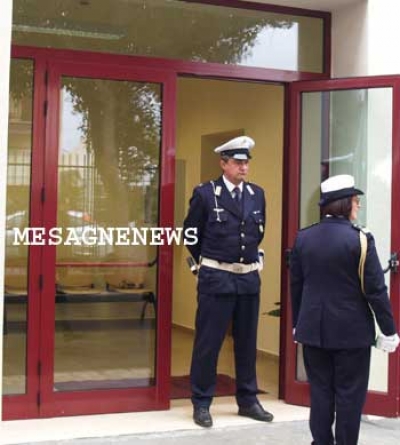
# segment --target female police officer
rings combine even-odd
[[[362,289],[359,273],[361,249],[359,227],[351,223],[356,219],[359,207],[359,195],[364,193],[354,187],[354,178],[349,175],[338,175],[328,179],[321,184],[321,198],[320,202],[322,217],[320,222],[298,232],[291,258],[291,295],[295,341],[303,344],[304,362],[311,390],[310,428],[315,445],[357,445],[362,410],[367,391],[370,363],[370,347],[375,343],[375,329],[373,313],[382,332],[382,349],[392,353],[399,344],[382,270],[377,254],[373,236],[367,232],[367,250],[364,268],[364,293]],[[331,426],[336,419],[335,438]]]

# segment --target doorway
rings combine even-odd
[[[257,369],[259,388],[278,399],[279,383],[280,295],[282,212],[284,99],[284,89],[283,85],[179,77],[177,84],[176,178],[175,197],[175,226],[181,228],[193,189],[201,182],[217,178],[220,174],[217,156],[212,149],[235,136],[248,135],[255,139],[255,146],[248,179],[264,188],[267,202],[267,221],[265,238],[261,246],[265,250],[266,266],[261,273],[262,285],[260,304]],[[196,304],[196,282],[185,261],[189,254],[185,246],[174,246],[174,275],[172,329],[172,397],[173,393],[174,378],[183,377],[189,375],[193,339]],[[232,347],[232,339],[228,333],[219,358],[218,373],[223,381],[231,379],[233,383],[227,391],[234,389],[234,365]],[[188,390],[186,397],[191,397]]]

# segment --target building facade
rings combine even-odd
[[[297,230],[318,220],[318,185],[329,174],[350,173],[368,196],[359,218],[375,234],[383,267],[399,249],[400,241],[396,195],[400,185],[400,133],[396,124],[400,108],[400,64],[389,48],[397,36],[397,0],[314,0],[263,2],[229,1],[87,1],[5,0],[0,21],[0,92],[10,100],[0,103],[0,211],[3,236],[0,240],[2,336],[2,420],[54,418],[69,415],[158,410],[169,408],[174,367],[173,329],[194,330],[195,284],[186,264],[186,249],[177,236],[171,244],[166,231],[180,228],[193,187],[219,174],[211,149],[230,137],[249,134],[257,141],[250,179],[266,189],[269,215],[265,240],[266,264],[264,271],[258,346],[260,353],[279,362],[277,397],[293,404],[308,405],[308,387],[302,366],[301,349],[292,343],[286,257]],[[366,412],[391,416],[399,415],[399,352],[389,357],[374,350]],[[400,317],[399,284],[394,259],[386,276],[397,323]]]

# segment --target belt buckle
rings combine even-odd
[[[234,273],[243,273],[243,266],[244,265],[240,264],[235,263],[234,265],[233,263],[233,269]]]

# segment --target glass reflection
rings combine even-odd
[[[12,59],[11,63],[9,109],[7,180],[6,229],[5,274],[4,294],[3,361],[3,394],[18,394],[25,393],[26,377],[27,313],[28,282],[28,246],[21,244],[14,246],[14,229],[22,229],[29,227],[30,185],[31,181],[32,127],[33,81],[33,62]]]
[[[90,0],[78,2],[74,0],[60,0],[56,4],[50,0],[14,0],[13,21],[13,43],[45,47],[66,48],[196,61],[300,71],[322,72],[323,60],[323,20],[318,18],[288,15],[173,0]]]
[[[357,222],[371,230],[377,241],[376,245],[382,265],[386,267],[386,261],[390,256],[391,238],[392,166],[392,88],[372,88],[325,92],[302,93],[301,188],[300,227],[304,227],[320,220],[318,203],[320,182],[330,176],[340,174],[350,174],[355,177],[355,181],[365,193],[359,213]],[[369,385],[370,390],[386,392],[388,387],[388,355],[373,348]],[[299,379],[305,379],[303,364],[299,360],[297,374]],[[386,283],[390,290],[390,274],[385,274]]]
[[[58,178],[58,206],[57,227],[62,231],[63,243],[57,245],[55,371],[54,381],[56,391],[147,386],[154,384],[157,253],[156,247],[140,243],[133,244],[117,237],[114,230],[119,227],[125,234],[132,230],[158,226],[159,161],[161,138],[161,87],[155,84],[91,79],[63,78],[61,93],[62,110],[60,128]],[[113,232],[113,240],[102,236]]]

